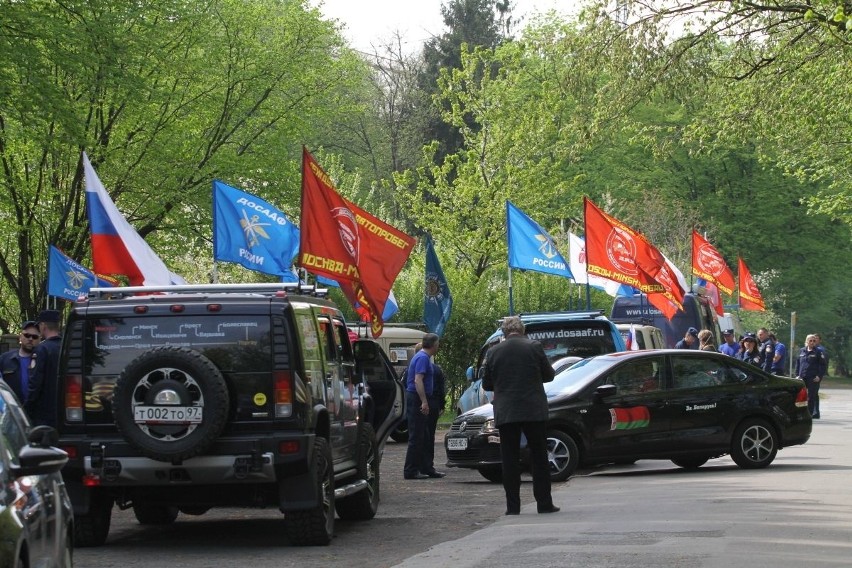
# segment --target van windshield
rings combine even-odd
[[[526,326],[526,336],[541,343],[548,358],[551,363],[564,357],[571,356],[586,358],[602,354],[616,352],[616,346],[608,322],[606,326],[599,322],[589,321],[566,323],[531,323]]]
[[[647,323],[658,328],[663,332],[666,348],[674,348],[677,342],[681,340],[690,327],[694,327],[699,330],[708,327],[703,321],[699,309],[698,301],[691,295],[685,295],[683,303],[683,310],[676,313],[670,321],[656,308],[650,304],[644,296],[617,297],[614,302],[611,316],[614,321],[623,322]]]

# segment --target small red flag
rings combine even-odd
[[[342,291],[353,306],[359,305],[368,315],[373,335],[377,337],[381,335],[383,326],[382,314],[393,283],[412,251],[415,239],[373,216],[338,194],[329,178],[306,148],[303,149],[302,186],[299,264],[310,272],[337,281]]]
[[[765,311],[765,305],[760,293],[747,267],[741,257],[738,257],[739,295],[739,305],[743,310]]]
[[[697,231],[693,230],[692,245],[692,266],[693,274],[705,280],[714,284],[727,295],[733,294],[734,284],[734,275],[717,249],[701,236]]]

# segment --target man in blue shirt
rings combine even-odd
[[[33,425],[42,425],[55,426],[57,418],[57,395],[60,351],[62,338],[60,332],[61,312],[54,310],[43,310],[39,315],[38,321],[39,329],[42,339],[41,343],[34,349],[25,406],[24,407]]]
[[[740,347],[734,336],[734,329],[727,329],[723,331],[724,343],[718,348],[719,352],[732,357],[737,357]]]
[[[788,369],[786,353],[786,346],[778,340],[775,335],[770,333],[770,338],[774,343],[774,355],[771,367],[771,373],[775,375],[786,376],[788,372]]]
[[[434,379],[434,366],[431,359],[438,351],[439,339],[435,333],[426,333],[422,341],[422,347],[414,356],[410,362],[406,374],[406,397],[409,438],[404,467],[404,479],[427,479],[431,477],[444,477],[440,472],[427,471],[430,453],[426,445],[430,442],[429,417],[430,413],[429,398],[433,395]]]
[[[26,403],[33,350],[39,345],[40,337],[37,321],[28,321],[23,324],[19,339],[19,348],[11,350],[0,355],[0,376],[10,387],[15,393],[22,404]]]

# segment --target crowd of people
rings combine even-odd
[[[788,375],[787,348],[775,335],[765,328],[761,328],[755,333],[748,332],[736,339],[734,329],[724,329],[723,334],[724,343],[717,348],[713,343],[713,333],[709,330],[698,330],[690,326],[682,340],[677,343],[676,348],[683,349],[691,349],[698,348],[703,350],[716,351],[756,366],[771,374],[782,376]],[[808,403],[812,418],[820,419],[819,402],[819,385],[828,371],[828,355],[821,343],[820,334],[811,334],[806,337],[805,346],[800,349],[794,364],[794,376],[803,380],[808,388]]]

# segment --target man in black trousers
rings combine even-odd
[[[540,344],[527,338],[523,322],[516,315],[504,318],[501,328],[506,339],[489,350],[484,366],[483,389],[494,392],[493,403],[496,426],[500,432],[503,481],[507,504],[506,515],[516,515],[520,513],[520,479],[521,473],[519,459],[521,433],[526,436],[531,455],[533,483],[533,491],[539,513],[552,513],[560,510],[552,501],[546,434],[548,406],[543,383],[553,381],[554,372]]]

